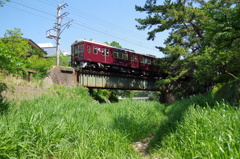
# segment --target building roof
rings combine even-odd
[[[23,40],[28,40],[28,43],[35,48],[39,50],[46,55],[47,55],[47,52],[45,51],[38,45],[32,40],[31,39],[23,38]]]

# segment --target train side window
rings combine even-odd
[[[127,53],[123,53],[123,58],[124,60],[128,60],[128,54]]]
[[[136,62],[136,55],[132,54],[131,59],[131,61]]]
[[[98,54],[98,47],[94,46],[94,54]]]
[[[91,53],[91,46],[89,44],[87,47],[88,53]]]
[[[123,59],[123,53],[122,52],[118,52],[119,59]]]
[[[144,63],[144,57],[140,57],[140,63]]]
[[[106,54],[106,49],[104,48],[102,48],[102,55],[105,56]]]
[[[110,50],[106,49],[106,56],[109,56],[109,51]]]
[[[118,52],[114,51],[113,54],[113,58],[118,58]]]
[[[145,63],[147,64],[151,64],[151,62],[150,58],[145,58]]]

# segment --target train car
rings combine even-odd
[[[77,40],[72,44],[71,49],[71,66],[75,68],[89,69],[105,71],[112,72],[125,73],[139,75],[145,75],[147,76],[154,75],[156,71],[156,68],[154,64],[156,57],[149,55],[144,55],[137,53],[132,50],[128,49],[117,48],[112,46],[110,46],[104,43],[97,42],[85,40]]]

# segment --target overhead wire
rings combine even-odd
[[[116,39],[118,39],[126,42],[131,43],[135,45],[141,45],[139,43],[127,40],[128,39],[121,38],[117,36],[110,34],[107,35],[110,36]],[[78,25],[91,30],[102,34],[107,34],[105,32],[97,30],[97,29],[92,28],[88,26],[83,25],[76,22],[72,22],[75,23],[77,25]],[[142,45],[141,47],[145,47],[144,48],[153,50],[153,48]]]
[[[33,15],[46,19],[53,21],[53,19],[48,18],[34,13],[28,11],[15,7],[8,4],[6,4],[4,5],[18,10],[31,14],[32,15]],[[55,19],[54,18],[54,20],[55,20]]]
[[[80,10],[80,9],[75,8],[70,6],[67,7],[71,9],[69,10],[72,10],[71,14],[79,16],[84,18],[85,19],[101,25],[109,27],[109,26],[114,27],[114,30],[119,31],[128,35],[132,35],[132,37],[141,38],[146,38],[146,37],[140,34],[134,33],[133,31],[122,27],[107,21],[95,16]],[[98,32],[103,34],[107,34],[105,32],[97,30],[87,26],[84,22],[84,24],[80,22],[79,21],[79,20],[74,19],[74,21],[73,23],[77,21],[77,23],[76,24],[81,26]],[[128,42],[132,43],[141,47],[143,47],[153,50],[157,51],[156,50],[156,48],[152,48],[148,47],[148,45],[144,43],[140,42],[139,43],[128,41]],[[118,39],[119,39],[123,40],[124,39],[119,37],[108,33],[109,36],[114,37]],[[45,0],[46,1],[46,2],[57,5],[57,4],[48,0],[47,1]],[[72,18],[65,17],[67,18],[65,19],[72,20]],[[51,0],[54,1],[58,3],[58,1],[56,0]],[[44,0],[41,0],[39,1],[44,1]]]
[[[130,30],[123,28],[111,23],[104,20],[88,14],[88,13],[83,12],[78,9],[71,7],[69,7],[71,11],[72,10],[74,11],[70,14],[74,14],[79,16],[79,12],[85,15],[86,16],[91,17],[92,21],[100,24],[101,25],[106,25],[106,23],[110,24],[111,26],[115,26],[114,31],[115,29],[116,31],[115,27],[120,28],[119,30],[124,31],[129,34],[129,33],[133,33]],[[150,47],[149,48],[146,44],[139,42],[135,42],[128,40],[125,39],[127,38],[124,38],[117,36],[108,33],[107,35],[113,37],[117,39],[131,43],[138,46],[143,47],[147,49],[154,50],[156,51],[157,50]],[[56,15],[48,12],[49,11],[45,11],[31,7],[30,4],[23,4],[23,2],[20,3],[15,1],[10,1],[18,5],[20,5],[27,8],[43,13],[51,16],[55,18],[56,18]],[[88,29],[92,31],[97,32],[101,34],[105,34],[106,36],[106,32],[96,29],[93,28],[82,23],[75,19],[74,19],[73,23],[78,26],[80,26],[86,29]],[[52,19],[44,17],[34,13],[28,12],[25,10],[20,9],[12,6],[10,6],[10,7],[26,12],[34,15],[37,16],[41,17],[45,19],[49,19],[52,20]],[[49,1],[47,1],[49,5],[54,6],[56,3]],[[66,17],[66,19],[70,20],[71,18]],[[137,34],[136,34],[131,34],[134,35],[136,38]],[[77,12],[76,14],[74,10],[78,11]],[[42,2],[43,2],[43,0],[39,0]],[[56,0],[54,1],[57,2]],[[75,26],[70,26],[73,27]],[[74,27],[77,28],[79,27]],[[97,21],[98,19],[98,22]]]

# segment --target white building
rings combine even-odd
[[[56,46],[55,46],[51,43],[39,43],[38,46],[44,50],[46,53],[47,51],[47,56],[56,56]],[[69,56],[70,54],[66,51],[60,51],[62,52],[64,56]]]

